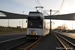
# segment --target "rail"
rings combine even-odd
[[[28,50],[32,48],[30,47],[32,47],[38,42],[43,38],[41,38],[37,40],[29,40],[25,42],[19,44],[7,49],[8,50],[17,50],[21,49],[24,50]]]
[[[63,47],[57,48],[58,49],[63,49],[70,50],[74,50],[75,48],[75,44],[72,43],[60,35],[56,33],[54,33],[54,34]]]

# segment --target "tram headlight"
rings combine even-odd
[[[29,35],[29,33],[26,34]]]
[[[37,35],[37,33],[34,34]]]

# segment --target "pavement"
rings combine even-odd
[[[8,41],[12,39],[12,40],[15,39],[23,37],[26,37],[26,33],[24,32],[19,32],[21,33],[17,32],[18,33],[14,32],[16,33],[2,33],[4,34],[0,33],[0,41],[1,43],[5,41]]]
[[[48,35],[46,36],[34,46],[33,50],[56,50],[57,47],[59,47],[59,44],[56,38],[52,32],[51,35]]]

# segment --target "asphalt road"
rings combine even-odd
[[[7,33],[3,34],[5,33],[2,34],[1,32],[0,37],[0,42],[9,40],[21,37],[26,37],[26,33],[24,32],[19,32],[21,33],[17,32],[19,33]]]

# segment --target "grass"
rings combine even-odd
[[[22,28],[24,29],[21,28],[11,27],[6,27],[0,26],[0,32],[26,32],[26,28]]]

